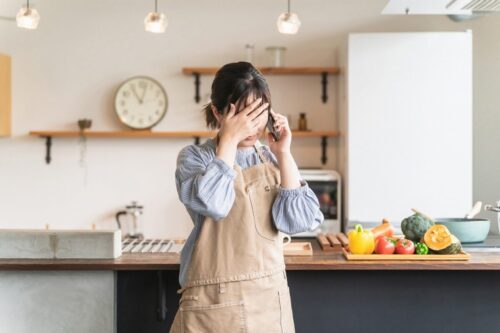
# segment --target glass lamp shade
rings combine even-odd
[[[23,7],[19,11],[16,16],[16,18],[17,26],[21,28],[30,29],[36,29],[38,25],[40,20],[40,16],[37,10],[36,9]]]
[[[168,22],[167,21],[166,17],[163,13],[151,12],[146,16],[146,17],[144,21],[146,31],[154,33],[164,33],[167,27]]]
[[[286,12],[281,14],[278,18],[277,22],[277,26],[280,33],[285,34],[296,34],[298,31],[301,25],[301,23],[297,15],[297,14],[290,12]]]

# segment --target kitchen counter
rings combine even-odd
[[[324,252],[315,239],[311,240],[313,248],[313,256],[289,256],[285,258],[287,270],[500,270],[500,253],[491,253],[485,252],[471,253],[471,260],[465,261],[347,261],[340,250],[333,252]],[[170,253],[160,254],[131,254],[125,253],[120,258],[114,259],[20,259],[0,260],[0,270],[112,270],[116,271],[133,270],[179,270],[179,255]]]
[[[387,318],[390,318],[390,327],[398,327],[408,333],[429,332],[466,332],[497,333],[500,326],[500,284],[494,282],[500,280],[500,253],[477,252],[471,253],[471,261],[347,261],[340,252],[323,252],[316,240],[311,240],[314,255],[309,257],[299,256],[286,256],[288,283],[290,287],[296,332],[378,332],[387,331]],[[67,306],[79,314],[82,299],[103,304],[100,308],[86,306],[89,318],[96,318],[103,313],[116,320],[116,333],[149,332],[154,333],[167,332],[179,305],[179,255],[170,253],[160,254],[131,254],[125,253],[120,258],[99,260],[50,260],[46,259],[28,260],[0,260],[0,281],[4,282],[6,292],[12,289],[12,281],[24,281],[30,277],[29,286],[38,293],[45,291],[43,298],[56,298],[59,305],[69,299],[77,301]],[[19,286],[13,296],[16,301],[21,293],[25,300],[21,304],[28,304],[33,292],[25,292],[25,286]],[[88,329],[85,331],[112,331],[108,329]],[[51,282],[52,289],[47,289],[47,282]],[[81,297],[79,290],[83,290],[85,296]],[[66,282],[66,289],[60,288]],[[93,276],[102,273],[106,276]]]

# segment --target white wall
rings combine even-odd
[[[78,139],[54,139],[52,165],[44,164],[44,141],[26,135],[32,129],[74,129],[77,118],[93,118],[93,130],[123,130],[113,114],[113,93],[121,81],[131,76],[142,74],[157,78],[165,87],[170,99],[169,112],[156,130],[187,130],[204,128],[201,107],[193,102],[193,81],[180,73],[183,66],[216,66],[243,58],[245,43],[256,43],[256,65],[270,65],[264,47],[274,45],[287,46],[286,64],[293,66],[345,65],[346,36],[350,32],[379,31],[419,31],[473,29],[475,38],[475,78],[474,197],[486,201],[500,200],[500,179],[494,172],[500,168],[500,157],[495,146],[500,137],[494,126],[500,121],[498,85],[500,78],[500,40],[494,32],[500,30],[499,16],[493,16],[469,23],[454,23],[443,17],[380,16],[385,0],[294,0],[292,5],[302,18],[303,26],[298,36],[282,36],[276,30],[275,21],[287,2],[263,0],[160,1],[160,8],[169,16],[169,27],[165,35],[152,35],[143,31],[143,20],[154,1],[112,0],[53,0],[34,3],[43,18],[37,31],[18,30],[13,23],[0,21],[0,52],[13,55],[13,136],[0,142],[0,227],[42,227],[48,222],[52,228],[88,228],[94,222],[100,228],[114,227],[114,213],[133,199],[145,205],[144,222],[146,235],[164,236],[186,236],[191,228],[191,223],[175,192],[174,175],[176,157],[179,150],[192,141],[177,139],[92,139],[88,142],[86,182],[83,169],[79,167]],[[327,105],[320,103],[320,77],[269,78],[276,111],[296,115],[305,110],[308,114],[310,127],[314,129],[336,129],[344,120],[333,112],[343,107],[343,76],[331,81],[329,88],[331,98]],[[319,165],[319,139],[294,140],[294,152],[300,165]],[[337,148],[343,142],[330,139],[329,166],[342,169],[343,152]],[[0,16],[14,15],[23,1],[6,0],[0,3]],[[206,100],[211,78],[203,77],[202,92]]]

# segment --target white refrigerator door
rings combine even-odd
[[[386,33],[352,33],[349,38],[348,71],[348,104],[347,221],[376,222],[385,217],[398,224],[402,218],[412,214],[410,208],[415,208],[435,217],[463,216],[472,206],[472,32]]]

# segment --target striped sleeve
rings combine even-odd
[[[278,230],[290,235],[306,231],[311,231],[315,229],[324,221],[324,217],[320,209],[318,200],[315,194],[305,181],[301,179],[301,187],[296,189],[285,189],[280,187],[279,191],[272,208],[272,214],[275,225]],[[264,146],[266,156],[279,168],[277,159],[267,146]]]
[[[217,221],[226,217],[234,203],[235,197],[234,185],[235,171],[231,168],[223,161],[218,158],[203,154],[197,146],[192,145],[185,148],[180,152],[177,160],[176,179],[176,185],[180,201],[189,209],[197,213],[211,218]]]
[[[272,208],[272,214],[276,228],[285,233],[291,235],[301,232],[314,230],[323,222],[324,218],[319,208],[319,203],[317,197],[309,187],[305,181],[301,180],[301,187],[296,189],[288,189],[280,188]]]

